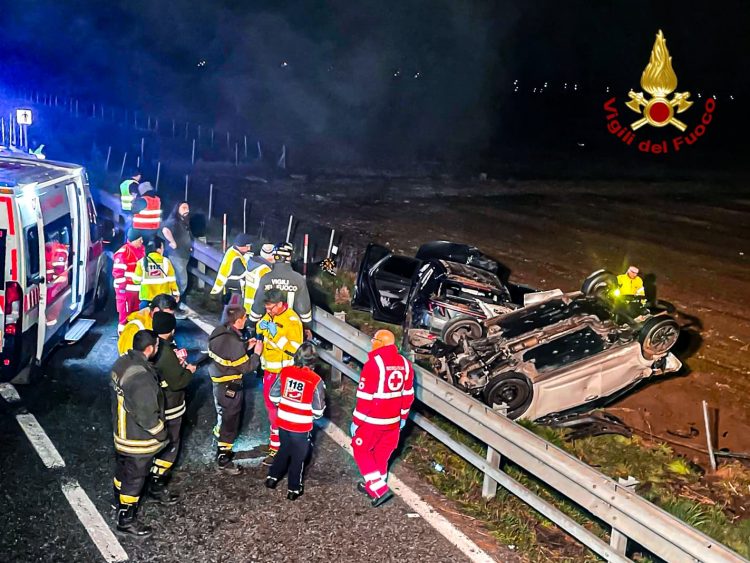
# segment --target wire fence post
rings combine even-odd
[[[708,452],[710,460],[711,468],[714,473],[717,469],[717,465],[714,450],[712,436],[710,428],[710,423],[708,411],[708,405],[707,401],[703,400],[702,405],[703,414],[705,426],[706,438]]]
[[[243,234],[247,232],[247,198],[243,198]]]
[[[158,192],[160,176],[161,163],[159,160],[157,163],[156,181],[155,186],[155,191]]]
[[[227,215],[225,212],[223,215],[222,239],[222,251],[226,253],[227,245]]]
[[[244,157],[247,161],[248,155],[248,146],[247,135],[244,135]]]
[[[235,166],[238,166],[238,162],[239,154],[238,149],[239,151],[239,147],[238,143],[235,143]]]
[[[120,178],[122,178],[124,174],[125,167],[127,156],[127,152],[125,152],[123,156],[123,157],[120,174]]]
[[[189,180],[189,176],[187,173],[185,176],[185,194],[184,201],[188,201],[188,192]]]
[[[213,200],[213,191],[214,187],[213,183],[211,183],[209,189],[208,213],[208,220],[210,221],[212,216]]]
[[[139,169],[141,168],[141,157],[139,156],[137,156],[136,164],[136,168]]]
[[[144,162],[145,142],[145,137],[141,137],[140,150],[140,162]]]
[[[211,148],[215,147],[214,146],[214,137],[215,133],[213,127],[211,130],[210,140]]]
[[[257,141],[257,160],[262,160],[262,154],[261,145],[260,141]]]
[[[196,139],[194,138],[193,137],[192,144],[191,162],[191,166],[192,164],[194,167],[195,161],[196,143]]]
[[[108,169],[111,156],[112,147],[108,145],[108,149],[105,164],[105,173],[108,173]]]
[[[231,148],[230,138],[230,134],[228,131],[226,135],[227,145],[227,150],[230,150]]]
[[[303,267],[302,265],[303,271],[303,276],[306,277],[307,275],[308,252],[309,246],[309,235],[305,232],[303,242]]]
[[[335,232],[335,229],[332,229],[331,232],[329,240],[328,248],[327,249],[327,253],[326,257],[330,259],[331,255],[333,244]]]
[[[151,117],[152,116],[148,115],[147,128],[147,130],[151,131]]]
[[[290,242],[290,239],[293,221],[293,215],[290,215],[289,219],[285,242]]]
[[[198,125],[197,128],[197,137],[200,142],[201,139],[201,125]]]

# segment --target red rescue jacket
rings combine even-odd
[[[138,263],[145,256],[145,249],[142,247],[137,248],[128,243],[126,243],[114,253],[113,258],[112,274],[114,279],[113,284],[116,295],[125,295],[131,292],[136,295],[138,295],[140,287],[134,283],[135,270]]]
[[[270,400],[278,406],[277,423],[279,428],[292,432],[309,432],[313,426],[313,420],[321,417],[325,409],[325,386],[321,378],[309,368],[302,368],[295,366],[290,366],[282,369],[270,391],[269,396]]]

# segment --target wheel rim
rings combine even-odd
[[[466,338],[478,338],[482,334],[475,335],[476,330],[476,326],[469,321],[461,323],[457,323],[455,327],[447,334],[446,343],[453,345],[457,345]]]
[[[497,387],[493,392],[491,397],[493,408],[497,405],[504,403],[507,405],[508,413],[516,409],[522,405],[526,399],[527,389],[523,382],[516,380],[508,380]]]
[[[667,352],[674,344],[678,336],[678,330],[673,325],[669,324],[662,327],[657,328],[650,336],[647,343],[649,349],[655,354],[659,354]]]

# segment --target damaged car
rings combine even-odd
[[[585,280],[580,291],[564,293],[560,290],[541,291],[508,282],[508,270],[473,247],[436,241],[422,246],[414,258],[396,255],[383,247],[370,245],[359,273],[354,299],[355,306],[370,309],[376,319],[404,325],[410,347],[429,361],[433,370],[451,384],[512,418],[536,419],[616,397],[648,378],[679,370],[682,364],[670,351],[679,338],[679,324],[664,311],[650,309],[644,298],[615,299],[616,276],[606,271],[595,272]]]

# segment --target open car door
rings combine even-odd
[[[379,321],[397,324],[402,324],[406,317],[413,281],[422,261],[415,258],[392,254],[390,250],[383,246],[371,243],[367,248],[359,270],[352,304],[355,308],[370,311],[374,319]]]

